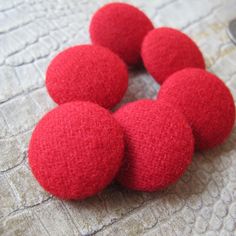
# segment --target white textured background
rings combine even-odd
[[[27,163],[27,145],[33,128],[42,115],[55,106],[47,94],[44,86],[45,70],[52,57],[64,48],[71,45],[89,42],[88,25],[91,14],[103,4],[111,1],[81,0],[0,0],[0,235],[56,236],[67,235],[136,235],[207,235],[218,236],[236,235],[236,129],[224,145],[208,152],[196,154],[193,162],[188,171],[178,183],[165,191],[151,194],[132,192],[114,185],[99,195],[82,202],[65,202],[57,200],[45,193],[33,178]],[[236,46],[232,44],[226,33],[226,28],[229,20],[236,17],[236,0],[135,0],[126,2],[132,3],[144,10],[157,26],[165,25],[181,29],[192,37],[200,47],[204,54],[208,68],[222,78],[230,89],[236,100]],[[155,97],[158,87],[150,76],[143,72],[131,72],[129,89],[123,102],[130,101],[145,97]]]

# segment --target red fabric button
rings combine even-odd
[[[204,70],[193,68],[188,68],[175,73],[168,78],[161,87],[157,98],[168,102],[183,112],[192,128],[195,139],[195,147],[200,150],[211,148],[222,143],[229,135],[233,127],[235,119],[235,108],[233,98],[229,90],[221,80],[214,75]]]
[[[145,66],[147,70],[154,78],[158,83],[162,84],[165,80],[169,76],[173,73],[185,68],[190,67],[195,67],[205,69],[205,65],[203,57],[200,51],[195,43],[188,36],[177,30],[170,28],[163,27],[161,28],[155,29],[148,33],[143,42],[142,47],[142,58]]]
[[[98,10],[94,15],[91,21],[90,28],[90,36],[93,43],[107,47],[117,54],[129,65],[135,65],[141,62],[140,51],[141,46],[143,38],[149,31],[153,29],[153,26],[151,22],[143,12],[131,5],[123,3],[112,3],[106,5]]]
[[[34,175],[43,188],[52,194],[63,199],[83,199],[98,193],[110,183],[120,167],[124,152],[124,141],[123,130],[117,122],[107,110],[95,104],[88,102],[70,102],[62,105],[52,110],[43,117],[37,125],[32,135],[29,147],[29,163]]]
[[[123,97],[128,85],[128,74],[126,66],[120,58],[108,49],[100,46],[84,45],[72,47],[60,53],[53,59],[48,68],[46,76],[46,86],[50,95],[55,102],[59,104],[67,102],[79,100],[84,101],[90,101],[98,104],[106,108],[111,108],[117,104]]]
[[[182,175],[190,163],[192,159],[194,142],[193,141],[192,131],[185,118],[179,111],[165,102],[158,102],[150,100],[139,100],[139,101],[127,104],[119,109],[114,115],[114,116],[124,129],[126,148],[124,161],[117,177],[117,180],[124,186],[135,190],[148,191],[155,191],[166,187],[178,180]]]

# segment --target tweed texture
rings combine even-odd
[[[201,150],[211,148],[222,143],[229,135],[233,127],[235,119],[235,108],[233,98],[229,90],[221,80],[214,75],[204,70],[193,68],[188,68],[177,72],[169,77],[162,86],[158,95],[158,99],[164,100],[169,102],[174,106],[180,109],[186,117],[192,128],[195,140],[196,149]]]
[[[135,65],[141,63],[140,50],[142,41],[144,37],[149,31],[153,29],[153,26],[151,22],[143,12],[131,5],[123,3],[112,3],[104,6],[97,11],[92,18],[90,26],[90,36],[93,43],[107,47],[117,54],[129,65]]]
[[[125,142],[126,148],[124,161],[117,177],[118,182],[124,186],[135,190],[148,191],[155,191],[168,186],[178,180],[192,160],[194,142],[193,141],[192,131],[185,118],[179,111],[165,102],[157,102],[150,100],[140,100],[129,104],[128,104],[119,109],[114,115],[123,128],[125,133]]]
[[[83,199],[93,195],[100,191],[110,183],[117,172],[121,164],[124,152],[124,137],[122,128],[107,110],[95,104],[88,102],[72,102],[61,105],[48,113],[40,120],[32,135],[29,147],[29,160],[30,166],[35,177],[45,190],[62,199]]]
[[[84,45],[71,47],[60,53],[53,59],[48,68],[46,76],[46,86],[50,95],[56,103],[61,104],[67,102],[78,100],[85,101],[90,101],[98,104],[106,108],[111,108],[121,100],[128,86],[128,74],[126,66],[120,58],[108,49],[100,46]]]
[[[164,27],[155,29],[148,33],[143,42],[142,47],[142,58],[146,69],[154,78],[158,83],[162,84],[168,76],[182,69],[189,67],[195,67],[205,69],[205,63],[202,55],[196,44],[189,37],[183,33],[175,29]]]

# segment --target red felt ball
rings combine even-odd
[[[124,129],[126,149],[124,161],[117,177],[117,180],[124,186],[135,190],[148,191],[155,191],[168,186],[178,180],[192,160],[194,142],[191,129],[183,115],[176,109],[165,102],[158,102],[150,100],[139,100],[139,101],[127,104],[119,109],[114,115],[114,116]]]
[[[128,4],[122,3],[110,3],[99,9],[94,15],[91,21],[90,28],[90,36],[93,43],[107,47],[117,54],[129,65],[135,65],[141,62],[140,51],[142,41],[147,32],[153,29],[153,26],[151,22],[144,13],[135,7]]]
[[[44,189],[56,196],[63,199],[83,199],[93,195],[100,191],[110,183],[120,167],[122,161],[124,149],[124,137],[122,128],[107,110],[95,104],[88,102],[70,102],[62,105],[54,109],[45,115],[40,121],[33,132],[29,147],[29,163],[35,177]]]
[[[60,104],[72,101],[80,100],[83,101],[90,101],[98,104],[106,108],[111,108],[121,100],[128,86],[128,72],[125,64],[120,58],[108,49],[100,46],[84,45],[71,47],[58,54],[52,61],[47,69],[46,80],[46,86],[50,95],[56,103]]]
[[[204,70],[193,68],[190,68],[179,71],[172,75],[165,81],[160,90],[157,98],[163,100],[170,102],[175,107],[180,109],[186,117],[193,130],[193,134],[195,138],[195,145],[197,149],[201,150],[213,147],[222,143],[228,136],[232,130],[235,118],[235,108],[233,98],[229,90],[221,80],[214,75]]]
[[[182,69],[189,67],[195,67],[205,69],[205,63],[202,55],[199,49],[195,43],[188,36],[181,32],[171,28],[163,27],[161,28],[155,29],[148,33],[143,42],[142,47],[142,58],[145,66],[148,71],[154,78],[158,83],[162,84],[168,76]]]

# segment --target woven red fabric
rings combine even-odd
[[[112,3],[106,5],[98,10],[94,15],[91,21],[90,28],[90,36],[93,43],[107,47],[117,54],[129,65],[135,65],[141,62],[140,51],[142,41],[147,32],[153,29],[153,26],[151,22],[143,12],[131,5],[123,3]]]
[[[148,191],[153,191],[164,188],[178,180],[192,160],[193,150],[193,138],[191,129],[183,115],[176,109],[165,102],[157,102],[150,100],[139,100],[139,101],[127,104],[119,109],[114,115],[123,128],[124,128],[126,148],[124,161],[117,177],[117,180],[124,186],[135,190]]]
[[[29,161],[33,174],[45,190],[62,199],[83,199],[93,195],[100,191],[110,183],[117,172],[121,164],[124,152],[124,137],[122,128],[107,110],[95,104],[88,102],[70,102],[62,105],[47,113],[40,121],[33,132],[29,147]]]
[[[121,100],[128,86],[128,74],[126,66],[120,58],[108,49],[100,46],[84,45],[72,47],[60,53],[53,59],[48,68],[46,76],[46,86],[50,95],[56,103],[61,104],[67,102],[78,100],[85,101],[90,101],[98,104],[106,108],[111,108]]]
[[[166,78],[175,72],[188,67],[195,67],[205,69],[205,63],[202,55],[196,44],[189,37],[183,33],[177,30],[171,28],[163,27],[161,28],[155,29],[148,33],[143,42],[142,47],[142,58],[145,66],[147,70],[154,78],[158,83],[162,84]]]
[[[223,82],[213,74],[200,69],[188,68],[175,73],[168,78],[162,86],[158,95],[158,99],[164,100],[169,102],[180,109],[186,117],[192,128],[195,140],[196,149],[202,150],[204,149],[211,148],[222,143],[228,136],[232,130],[235,119],[235,108],[233,98],[230,92]]]

